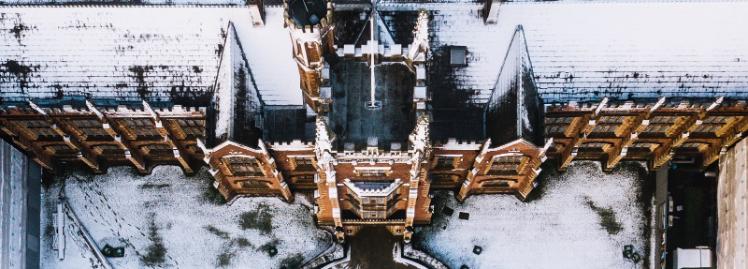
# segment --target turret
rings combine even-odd
[[[284,5],[285,25],[289,30],[293,48],[293,56],[297,63],[300,77],[300,87],[303,92],[305,102],[316,112],[326,111],[327,104],[329,104],[330,92],[328,84],[329,72],[324,59],[325,52],[333,52],[332,9],[332,3],[324,0],[288,0]]]

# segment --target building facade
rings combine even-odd
[[[125,20],[116,22],[96,21],[100,14],[80,12],[97,27],[66,29],[65,37],[84,39],[103,34],[98,26],[115,25],[115,41],[130,30],[149,29],[112,48],[104,47],[105,59],[120,59],[105,67],[54,66],[64,61],[50,61],[38,66],[28,59],[44,59],[49,41],[43,38],[62,28],[21,16],[1,22],[37,27],[22,35],[0,34],[14,49],[3,53],[9,60],[2,64],[0,90],[0,135],[50,173],[71,165],[80,165],[97,174],[112,166],[127,165],[146,175],[156,165],[178,165],[189,175],[206,166],[214,180],[213,185],[228,201],[249,196],[275,196],[291,203],[296,192],[310,195],[315,202],[314,213],[318,224],[333,229],[339,241],[369,225],[382,226],[410,241],[415,226],[429,224],[433,211],[429,194],[436,190],[453,191],[461,202],[475,194],[513,194],[523,201],[532,192],[543,169],[564,169],[574,160],[599,160],[608,171],[622,161],[645,161],[655,169],[676,158],[689,158],[710,166],[748,131],[748,109],[743,92],[705,90],[697,95],[656,97],[606,81],[599,82],[596,96],[574,99],[578,91],[564,96],[564,87],[579,88],[590,83],[551,74],[547,66],[565,67],[542,56],[535,63],[522,25],[511,25],[511,34],[492,74],[456,76],[480,58],[478,46],[444,45],[449,36],[438,36],[435,31],[449,32],[449,11],[394,10],[388,6],[334,4],[321,0],[292,0],[279,7],[265,7],[260,1],[249,11],[232,9],[193,25],[188,21],[166,22],[160,26],[141,25]],[[492,1],[486,13],[497,17],[500,1]],[[482,102],[462,97],[468,86]],[[183,27],[179,22],[195,28],[188,35],[177,34]],[[105,74],[82,80],[80,72]],[[90,56],[57,52],[72,59]],[[482,23],[467,30],[493,29]],[[491,77],[475,84],[470,81],[480,76]],[[630,83],[638,88],[660,84]],[[614,83],[629,83],[620,75]],[[560,166],[544,165],[549,158]],[[91,46],[107,43],[91,39]],[[270,21],[285,27],[274,29]],[[139,49],[145,44],[157,50]],[[540,28],[528,33],[544,34]],[[639,94],[629,99],[624,93]],[[164,10],[176,14],[188,11]]]
[[[0,268],[20,268],[31,269],[40,268],[40,255],[41,251],[40,238],[41,229],[40,224],[41,212],[41,201],[40,203],[42,168],[21,152],[15,149],[9,144],[4,141],[0,141],[0,206],[0,245]]]

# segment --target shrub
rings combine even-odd
[[[142,262],[147,266],[153,267],[164,263],[167,251],[163,244],[162,239],[158,232],[158,228],[156,227],[155,223],[152,219],[149,228],[149,233],[148,237],[152,242],[152,244],[146,248],[146,253],[140,257]]]
[[[600,220],[600,225],[611,235],[619,234],[618,233],[623,230],[622,223],[618,222],[615,213],[611,207],[603,208],[599,207],[592,201],[586,196],[585,202],[591,209],[597,213]]]
[[[226,204],[227,201],[225,199],[220,193],[220,192],[211,185],[212,184],[212,180],[211,180],[208,187],[206,189],[202,194],[202,196],[203,200],[216,205],[221,205]]]
[[[203,227],[209,232],[223,239],[229,239],[229,234],[226,232],[219,229],[212,225],[207,225]]]
[[[266,253],[268,256],[272,257],[276,256],[278,252],[277,248],[278,240],[273,240],[269,242],[264,244],[257,249],[259,250]]]
[[[285,258],[281,261],[281,268],[284,269],[296,269],[301,268],[304,259],[302,255],[300,254],[296,254]]]
[[[272,225],[272,221],[273,215],[269,212],[269,208],[267,205],[261,204],[254,210],[243,213],[240,215],[239,224],[241,228],[245,230],[250,229],[255,229],[259,230],[263,234],[267,234],[271,233],[273,229]]]
[[[225,267],[231,264],[231,261],[235,254],[227,251],[226,252],[219,254],[217,258],[217,263],[218,267]]]
[[[234,239],[235,243],[241,248],[253,247],[252,243],[247,239],[242,237]]]

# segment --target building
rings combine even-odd
[[[279,6],[250,3],[250,7],[66,8],[11,8],[0,22],[3,44],[0,86],[0,129],[3,137],[50,173],[75,163],[100,174],[113,165],[128,165],[145,174],[155,165],[178,165],[189,175],[205,164],[215,179],[214,185],[228,201],[247,196],[275,196],[290,202],[295,191],[314,196],[317,223],[334,229],[339,241],[368,225],[384,226],[409,242],[415,226],[431,222],[430,191],[451,189],[461,201],[475,194],[508,193],[524,200],[540,182],[535,181],[547,159],[555,159],[562,170],[573,160],[600,160],[608,170],[625,160],[647,161],[654,169],[674,158],[690,158],[710,166],[748,131],[748,89],[745,39],[724,39],[718,51],[709,44],[698,48],[659,48],[659,38],[673,38],[686,44],[699,36],[679,35],[672,25],[625,29],[617,37],[604,36],[609,26],[643,9],[670,10],[673,4],[542,5],[494,2],[485,8],[480,4],[434,4],[423,10],[418,4],[383,3],[375,5],[317,0],[294,0]],[[597,25],[580,25],[574,11],[614,17]],[[729,23],[735,16],[702,19],[704,25]],[[158,16],[142,20],[127,20],[137,12]],[[666,29],[674,32],[652,37],[645,34]],[[725,5],[705,4],[702,8],[724,9]],[[692,64],[683,64],[683,57],[698,59]],[[707,28],[695,27],[694,33],[709,33]],[[713,69],[715,65],[726,66],[731,72]],[[483,9],[485,18],[469,13]],[[637,42],[654,47],[640,49]]]
[[[745,198],[745,194],[748,189],[745,180],[746,174],[745,163],[748,158],[746,154],[746,146],[748,146],[748,140],[741,140],[734,148],[730,149],[720,161],[719,166],[721,172],[719,177],[718,186],[718,198],[717,202],[719,223],[718,224],[717,247],[716,251],[717,263],[717,268],[738,268],[746,265],[746,260],[748,257],[748,252],[746,249],[746,241],[748,241],[748,237],[745,233],[745,227],[748,225],[744,217],[747,205]]]
[[[0,141],[0,206],[0,245],[0,265],[4,268],[25,268],[29,269],[40,268],[40,234],[41,230],[40,223],[40,216],[41,168],[22,153],[4,141]]]

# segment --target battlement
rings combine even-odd
[[[286,151],[294,151],[307,150],[314,149],[314,143],[312,142],[304,142],[300,140],[293,140],[289,142],[272,142],[270,146],[271,150]]]
[[[365,151],[334,153],[335,162],[358,163],[408,163],[413,158],[413,151],[406,151],[404,152],[398,151],[363,150]]]
[[[167,108],[159,108],[153,109],[159,116],[164,117],[183,117],[187,116],[198,117],[204,117],[206,113],[207,109],[206,107],[187,107],[179,105],[175,105],[175,106]]]
[[[435,148],[439,148],[443,150],[480,150],[483,144],[483,143],[476,141],[460,141],[453,138],[449,138],[446,142],[442,142],[434,146]]]

